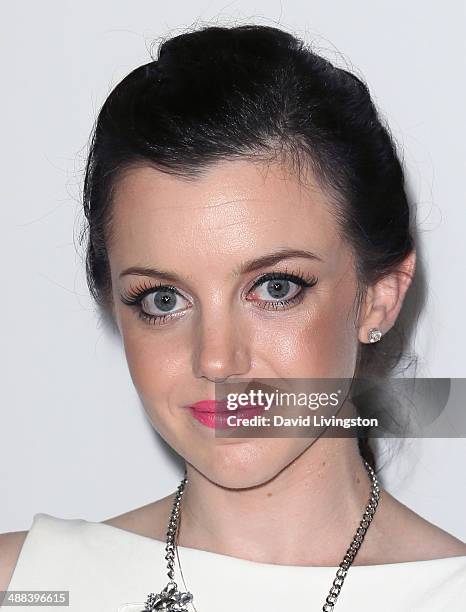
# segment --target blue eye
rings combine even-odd
[[[318,280],[314,277],[307,279],[300,275],[296,274],[282,273],[275,272],[269,273],[263,276],[253,285],[252,290],[265,285],[263,290],[266,295],[261,299],[264,304],[262,307],[268,309],[276,309],[283,308],[302,299],[305,289],[314,286]],[[286,297],[294,286],[300,289],[290,297]],[[273,301],[266,300],[269,295]]]
[[[162,323],[166,320],[175,316],[180,312],[184,312],[184,310],[178,312],[173,310],[180,298],[183,300],[188,301],[174,286],[160,284],[158,285],[149,285],[143,284],[122,295],[121,299],[124,304],[131,306],[138,306],[138,316],[142,319],[150,323],[158,322]]]
[[[146,313],[155,316],[162,316],[168,313],[173,313],[173,310],[181,299],[185,300],[174,288],[168,287],[163,287],[148,294],[141,299],[140,303]]]
[[[168,320],[183,314],[190,307],[176,310],[179,301],[190,302],[174,286],[160,284],[156,286],[143,284],[122,295],[121,299],[124,304],[138,307],[138,317],[147,322],[154,324],[161,324]],[[272,272],[262,276],[257,280],[249,291],[247,295],[265,292],[265,298],[261,296],[258,301],[261,308],[279,310],[303,300],[306,289],[314,286],[319,280],[314,276],[307,278],[300,273],[292,274],[285,272]],[[300,289],[290,297],[286,297],[292,288],[292,284]],[[261,292],[255,291],[260,286],[265,285]],[[253,298],[247,297],[247,301],[257,301]],[[268,301],[267,297],[273,298]]]

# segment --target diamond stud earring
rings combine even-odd
[[[368,333],[368,337],[369,343],[373,343],[377,342],[381,339],[382,335],[382,331],[376,328],[371,328]]]

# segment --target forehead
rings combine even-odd
[[[263,250],[282,247],[309,248],[323,256],[341,246],[329,197],[310,176],[304,181],[298,179],[286,165],[278,163],[265,164],[246,160],[224,161],[210,167],[199,178],[187,179],[167,174],[147,166],[129,169],[119,180],[114,190],[111,238],[109,252],[114,261],[127,264],[129,258],[148,263],[153,259],[165,261],[172,256],[178,257],[247,256],[246,251],[254,255]]]

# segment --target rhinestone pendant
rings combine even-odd
[[[168,612],[189,612],[186,605],[193,601],[193,595],[189,592],[179,592],[176,582],[170,581],[162,591],[156,594],[152,593],[149,594],[145,603],[145,608],[140,612],[152,612],[162,610]]]

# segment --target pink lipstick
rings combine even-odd
[[[213,400],[203,400],[187,407],[195,419],[210,428],[216,428],[225,429],[233,427],[228,424],[228,417],[233,415],[239,418],[250,418],[256,415],[262,414],[264,410],[264,406],[247,405],[239,407],[233,410],[228,409],[226,400],[217,401]]]

